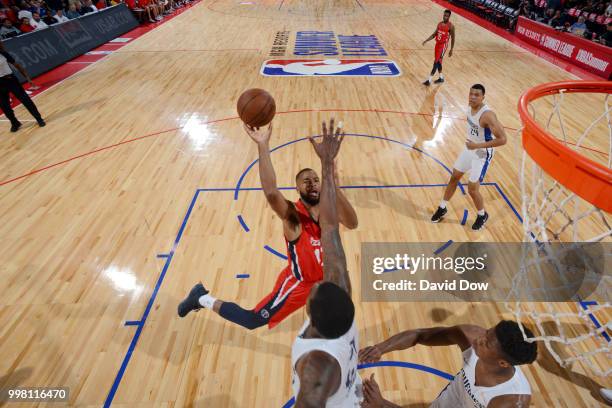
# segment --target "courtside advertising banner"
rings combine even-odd
[[[612,48],[588,40],[568,33],[560,32],[548,26],[525,18],[521,16],[518,21],[515,33],[522,39],[527,42],[558,57],[571,62],[576,65],[605,79],[610,79],[612,72]]]

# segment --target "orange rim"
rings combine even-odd
[[[612,81],[566,81],[542,84],[528,90],[520,97],[518,108],[519,114],[523,123],[522,142],[523,147],[532,159],[548,174],[564,186],[585,200],[608,213],[612,212],[612,171],[608,168],[585,157],[563,144],[544,129],[530,116],[528,108],[529,103],[544,96],[558,94],[562,91],[566,93],[612,93]]]

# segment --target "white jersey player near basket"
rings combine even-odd
[[[346,259],[340,238],[336,200],[336,188],[334,178],[334,159],[338,152],[344,135],[340,133],[341,125],[335,130],[333,118],[328,128],[323,122],[323,140],[320,144],[309,138],[322,164],[322,181],[319,206],[320,210],[319,221],[321,229],[321,242],[323,257],[323,280],[313,287],[308,298],[306,309],[308,317],[292,347],[293,388],[296,402],[294,407],[358,408],[361,401],[361,380],[357,372],[358,352],[358,334],[354,319],[355,308],[351,296],[351,285],[346,263]]]
[[[433,346],[459,346],[462,352],[463,364],[461,369],[450,383],[443,389],[432,403],[429,408],[529,408],[531,396],[531,389],[527,379],[521,370],[520,365],[532,363],[537,357],[537,343],[525,341],[519,325],[515,321],[502,320],[495,326],[488,329],[473,325],[461,325],[450,327],[425,328],[401,332],[378,344],[359,350],[359,361],[368,363],[380,360],[381,356],[389,352],[411,348],[418,345]],[[362,408],[399,408],[399,406],[383,398],[377,383],[373,377],[364,381],[365,400]],[[526,337],[533,337],[532,332],[525,328]]]
[[[467,139],[465,148],[456,160],[450,180],[446,188],[443,199],[431,219],[434,223],[440,222],[447,212],[447,203],[453,195],[461,179],[465,173],[469,173],[468,191],[477,209],[477,217],[471,229],[479,231],[490,217],[485,210],[482,196],[479,190],[480,185],[489,167],[495,148],[506,144],[507,138],[503,127],[498,120],[494,112],[484,103],[485,89],[482,84],[475,84],[470,88],[469,99],[469,106],[467,110]]]

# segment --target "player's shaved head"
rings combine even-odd
[[[332,282],[324,281],[312,289],[308,304],[308,309],[312,325],[314,326],[321,335],[328,339],[334,339],[340,337],[349,331],[353,323],[355,311],[354,304],[349,294],[342,288]]]
[[[524,335],[516,321],[502,320],[494,328],[496,336],[499,342],[501,350],[505,359],[512,365],[517,365],[530,364],[536,360],[537,356],[537,343],[525,340]],[[525,335],[528,339],[535,337],[528,328],[524,327]]]
[[[303,168],[296,174],[295,178],[296,182],[299,182],[301,176],[305,173],[311,171],[309,172],[313,172],[316,174],[313,169],[309,168]]]

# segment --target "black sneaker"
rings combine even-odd
[[[202,283],[197,283],[191,290],[188,295],[178,306],[178,315],[181,317],[185,317],[190,311],[197,310],[203,308],[199,303],[199,298],[209,293],[209,291],[205,289]]]
[[[16,122],[11,125],[11,127],[10,131],[13,132],[17,132],[22,125],[22,123],[20,122]]]
[[[427,80],[423,82],[423,85],[428,86],[430,86],[430,82],[431,81]]]
[[[484,215],[478,215],[472,227],[473,230],[478,230],[482,229],[484,225],[487,221],[489,217],[487,212],[485,212]]]
[[[433,82],[437,84],[444,83],[444,79],[442,78],[439,78]]]
[[[436,211],[432,217],[431,220],[433,223],[437,223],[441,221],[444,216],[447,212],[447,208],[444,208],[438,207]]]
[[[45,120],[41,118],[37,120],[37,124],[38,122],[39,127],[43,127],[46,126],[46,122],[44,121]]]

